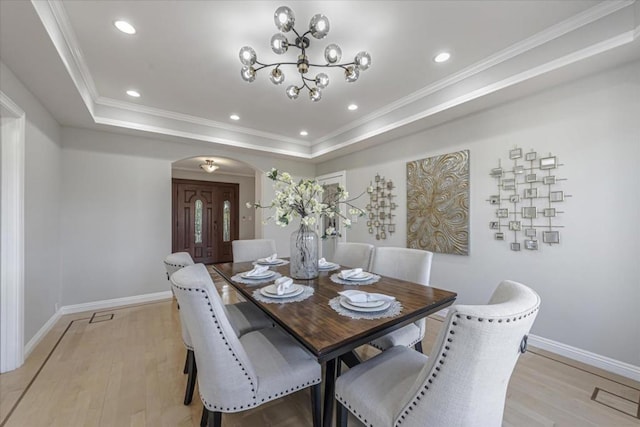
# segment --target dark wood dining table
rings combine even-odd
[[[327,427],[331,426],[333,406],[333,399],[336,371],[336,364],[339,358],[349,361],[356,359],[354,349],[403,326],[434,313],[450,305],[455,301],[457,294],[449,291],[383,276],[376,283],[367,285],[344,285],[333,282],[329,277],[338,271],[321,271],[317,278],[309,280],[295,280],[295,283],[313,287],[315,292],[311,297],[299,302],[284,303],[280,302],[266,303],[256,300],[253,296],[253,291],[269,284],[246,284],[230,280],[234,275],[248,271],[254,267],[251,262],[213,264],[215,270],[246,299],[257,306],[317,358],[318,362],[325,364],[323,426]],[[354,289],[391,295],[402,304],[402,310],[398,316],[385,318],[356,320],[337,313],[329,304],[329,300],[337,296],[339,291]],[[270,267],[284,276],[289,276],[289,264]]]

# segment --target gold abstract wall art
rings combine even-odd
[[[437,253],[469,255],[469,149],[448,154],[428,158],[407,163],[407,247],[426,250]]]

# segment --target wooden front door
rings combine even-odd
[[[232,261],[232,252],[231,241],[238,239],[239,230],[238,184],[172,179],[173,191],[173,230],[172,234],[173,252],[189,252],[196,263],[212,263]]]

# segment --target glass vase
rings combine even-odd
[[[295,231],[291,234],[290,247],[290,274],[293,279],[302,279],[306,280],[318,277],[318,261],[319,241],[317,233],[312,229],[302,224],[299,229]]]

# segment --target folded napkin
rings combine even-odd
[[[260,276],[264,275],[269,269],[269,267],[268,266],[264,266],[256,265],[253,269],[245,273],[244,277]]]
[[[329,262],[327,262],[325,258],[320,258],[318,261],[318,266],[322,268],[323,267],[328,267],[333,265],[333,263]]]
[[[339,292],[339,296],[340,295],[346,298],[348,303],[360,303],[380,301],[394,301],[395,297],[383,294],[377,293],[369,293],[357,290],[348,290]]]
[[[348,279],[348,278],[360,275],[363,271],[363,269],[361,268],[356,268],[354,269],[342,270],[340,274],[340,276],[344,279]]]
[[[260,261],[270,263],[272,263],[276,261],[277,259],[277,253],[275,253],[265,258],[262,258],[257,261]]]
[[[277,289],[277,295],[282,295],[286,293],[289,288],[293,285],[293,279],[292,279],[288,277],[284,276],[279,278],[273,283],[276,285]]]

